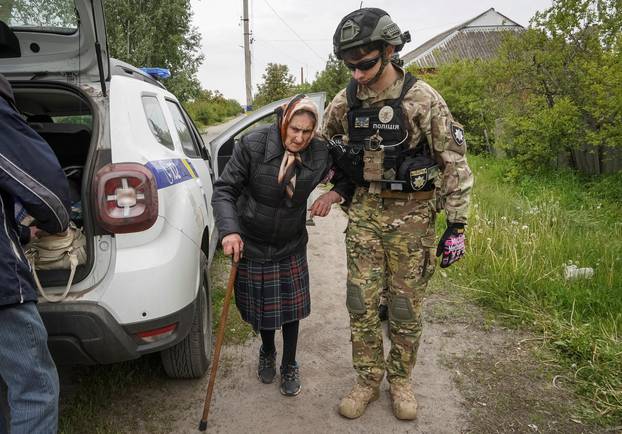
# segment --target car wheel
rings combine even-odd
[[[212,333],[211,300],[209,286],[208,262],[206,257],[202,252],[201,257],[201,283],[198,293],[198,298],[191,328],[186,338],[174,346],[161,352],[161,357],[164,369],[167,375],[172,378],[201,378],[207,370],[210,362],[212,347]]]

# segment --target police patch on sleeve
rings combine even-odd
[[[452,137],[457,145],[461,146],[464,145],[465,141],[464,130],[461,125],[452,122],[451,127],[451,133]]]
[[[418,191],[423,188],[427,181],[427,170],[425,167],[420,169],[410,171],[410,180],[411,186],[413,190]]]

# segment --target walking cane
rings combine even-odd
[[[203,414],[199,426],[199,431],[205,431],[207,428],[207,422],[214,385],[218,366],[221,347],[224,338],[225,326],[227,319],[231,299],[238,268],[238,262],[232,261],[232,264],[230,272],[219,325],[214,353],[212,360],[209,383],[204,406]]]

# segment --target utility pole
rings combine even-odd
[[[252,93],[251,70],[250,38],[250,31],[248,11],[248,0],[243,0],[243,17],[244,39],[245,74],[246,96],[246,111],[250,110],[252,106]]]
[[[303,67],[301,67],[300,72],[300,83],[301,85],[304,84],[304,76]]]

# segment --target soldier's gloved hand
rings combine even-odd
[[[460,223],[448,223],[448,226],[440,240],[437,248],[436,255],[437,257],[442,255],[440,266],[441,268],[445,268],[457,261],[465,255],[465,245],[464,224]]]

